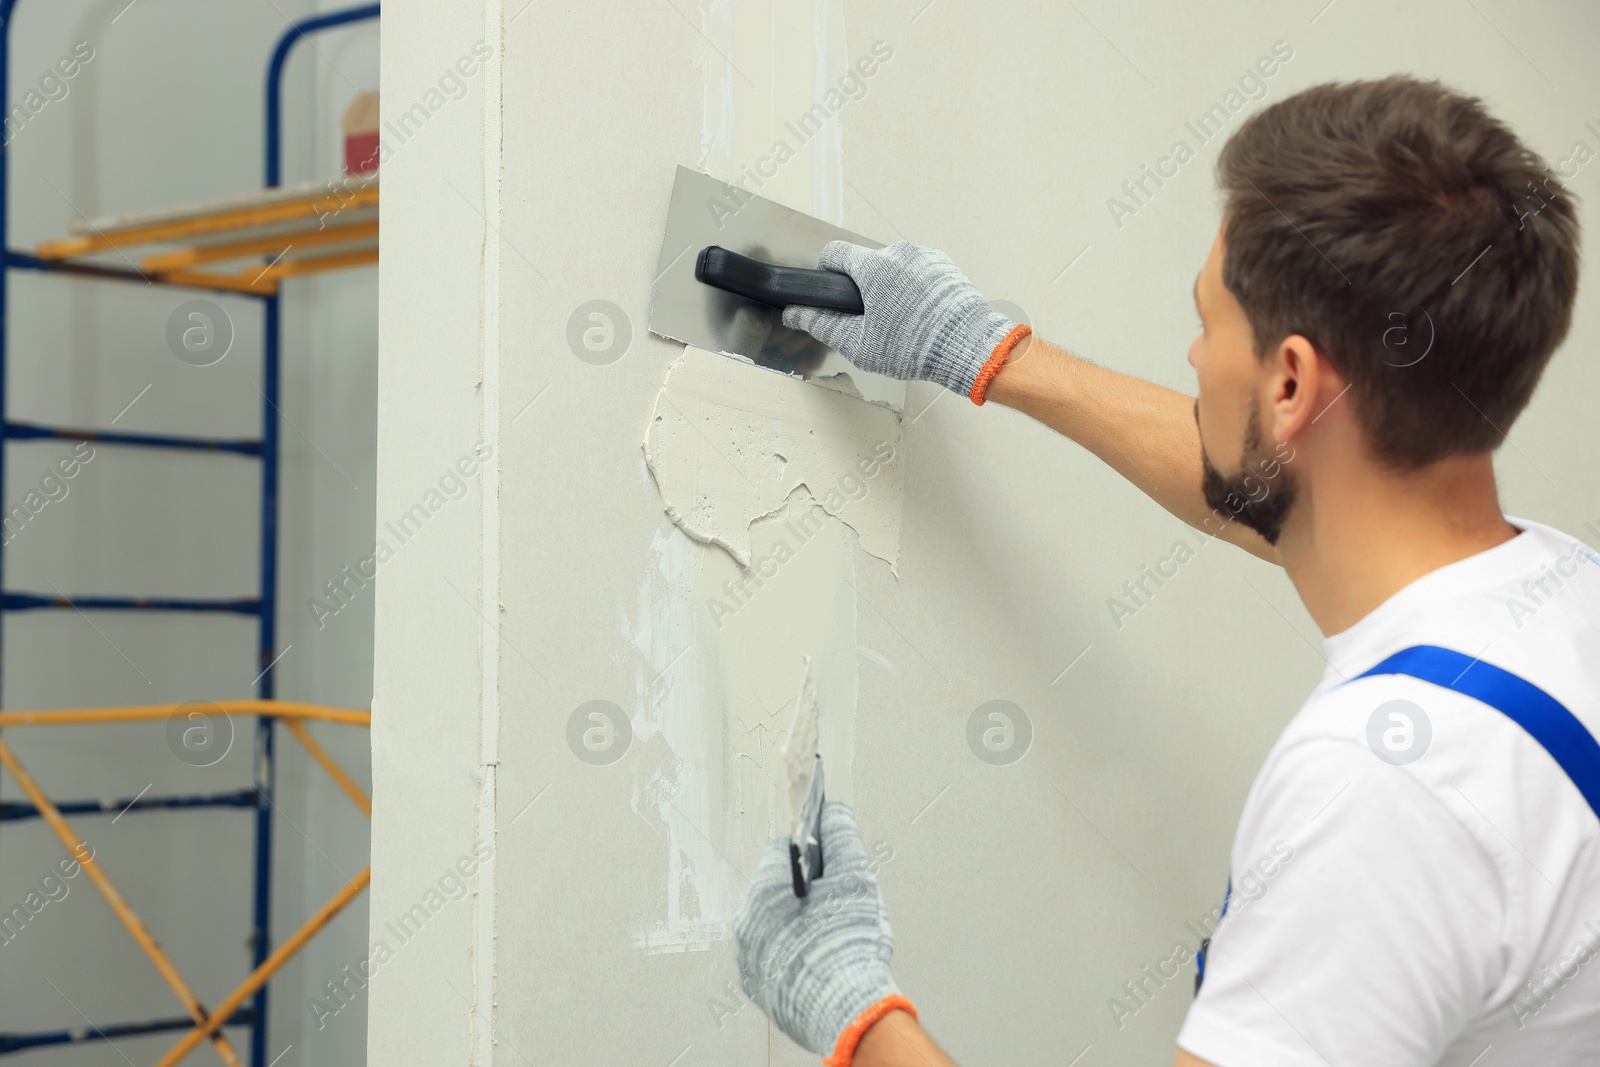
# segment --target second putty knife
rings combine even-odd
[[[806,657],[795,711],[783,749],[784,765],[788,787],[791,826],[790,841],[790,860],[795,896],[803,898],[808,895],[811,882],[823,874],[821,815],[824,801],[823,762],[818,749],[820,729],[820,708],[810,662]]]
[[[742,357],[761,366],[806,378],[846,372],[864,397],[903,411],[906,383],[859,370],[807,334],[781,325],[781,302],[796,294],[795,284],[855,287],[844,274],[831,280],[815,278],[818,257],[829,240],[844,240],[871,248],[882,248],[882,243],[825,222],[680,165],[676,172],[655,279],[648,326],[653,333],[703,349]],[[848,306],[821,300],[791,300],[836,308]],[[712,285],[696,276],[713,276]]]

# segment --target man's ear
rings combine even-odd
[[[1283,339],[1270,359],[1272,372],[1269,377],[1267,402],[1270,415],[1270,434],[1273,442],[1288,442],[1316,421],[1347,386],[1330,363],[1306,337],[1294,333]]]

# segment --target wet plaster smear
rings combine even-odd
[[[901,506],[900,421],[894,410],[860,400],[844,376],[811,383],[688,346],[667,371],[644,444],[648,466],[660,490],[668,516],[693,539],[725,548],[743,567],[760,573],[787,560],[752,557],[750,528],[756,521],[785,512],[796,540],[807,538],[832,516],[854,528],[865,550],[894,566],[898,560]],[[736,609],[743,589],[729,587],[724,612]]]
[[[640,653],[638,736],[658,757],[644,762],[634,799],[636,812],[663,820],[670,836],[664,913],[641,918],[634,942],[651,952],[703,949],[731,935],[730,920],[762,848],[791,819],[782,758],[806,657],[812,658],[821,709],[819,732],[830,798],[851,799],[858,661],[855,584],[859,567],[893,567],[899,555],[904,450],[898,413],[852,395],[848,381],[807,382],[689,346],[667,369],[642,443],[646,464],[672,526],[656,538],[646,582],[627,626]]]

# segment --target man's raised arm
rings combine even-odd
[[[1192,397],[1088,363],[1032,336],[1030,329],[992,311],[981,294],[944,254],[903,241],[877,251],[840,241],[825,247],[818,266],[850,275],[862,292],[865,313],[858,315],[796,305],[785,309],[784,324],[808,331],[863,369],[901,379],[932,381],[979,403],[991,399],[1026,413],[1089,449],[1183,521],[1277,563],[1277,552],[1256,533],[1208,506],[1202,488],[1201,446]]]
[[[1184,522],[1236,545],[1270,562],[1280,562],[1276,549],[1254,531],[1237,522],[1225,521],[1203,498],[1200,436],[1194,417],[1194,398],[1158,385],[1095,365],[1031,335],[1018,341],[1001,373],[996,374],[987,389],[987,399],[1021,411],[1083,446]]]

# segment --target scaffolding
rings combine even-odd
[[[283,73],[292,49],[309,35],[380,17],[376,2],[306,18],[291,24],[276,42],[266,69],[263,190],[248,196],[74,226],[69,236],[28,252],[10,248],[9,147],[0,144],[0,244],[6,258],[0,274],[0,496],[3,500],[6,448],[10,441],[52,439],[161,450],[204,451],[259,461],[261,476],[259,591],[255,597],[200,598],[52,595],[10,590],[4,586],[4,545],[0,545],[0,648],[5,613],[46,610],[229,613],[257,618],[257,699],[211,702],[200,714],[254,716],[254,785],[225,793],[53,802],[0,739],[0,762],[30,800],[0,804],[0,822],[41,817],[65,845],[182,1003],[186,1016],[49,1031],[0,1034],[0,1053],[157,1032],[187,1030],[158,1066],[174,1065],[207,1040],[230,1067],[243,1066],[222,1028],[248,1027],[250,1067],[267,1067],[268,982],[290,957],[367,886],[370,866],[349,882],[302,926],[275,948],[270,940],[275,726],[280,720],[341,789],[370,816],[370,801],[306,730],[308,720],[370,726],[370,712],[274,700],[276,653],[281,323],[280,282],[285,278],[373,263],[377,259],[378,181],[372,178],[289,187],[282,186]],[[239,439],[124,432],[47,425],[11,419],[7,403],[9,274],[14,269],[232,293],[260,300],[263,312],[261,433],[258,439]],[[82,856],[66,815],[229,807],[254,812],[254,855],[250,975],[213,1009],[204,1006],[92,856]],[[0,713],[0,729],[165,720],[177,709],[165,705]],[[11,34],[18,0],[0,0],[0,117],[8,113]],[[106,264],[103,253],[113,250],[123,257],[137,246],[149,246],[136,267]]]

